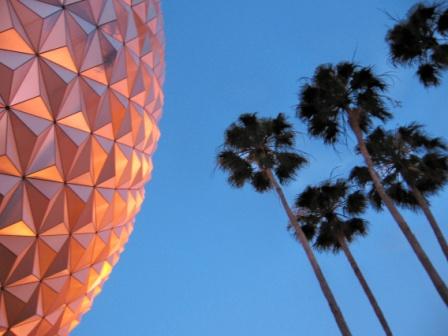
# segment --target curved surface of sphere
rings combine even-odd
[[[157,125],[161,112],[163,97],[161,89],[164,75],[164,39],[159,0],[0,0],[0,335],[40,336],[66,335],[78,324],[107,279],[132,231],[134,219],[144,199],[144,185],[149,180],[152,168],[151,157],[159,136]]]

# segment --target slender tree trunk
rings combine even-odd
[[[343,315],[331,290],[322,271],[305,235],[300,225],[298,225],[296,217],[293,213],[279,184],[270,169],[267,169],[266,172],[280,200],[283,207],[286,212],[290,222],[293,227],[297,237],[303,248],[317,278],[322,291],[330,307],[340,331],[343,336],[350,336],[351,334]]]
[[[365,144],[361,130],[359,126],[359,111],[351,111],[349,114],[349,123],[356,137],[359,149],[364,159],[373,182],[376,190],[411,246],[414,252],[423,266],[437,290],[443,301],[448,305],[448,289],[441,277],[436,270],[428,257],[411,230],[409,226],[396,207],[392,199],[387,194],[383,186],[380,178],[375,169],[370,155]]]
[[[434,233],[445,256],[448,260],[448,245],[442,232],[442,231],[430,209],[430,208],[425,198],[417,188],[410,184],[408,184],[411,190],[419,205],[431,226]]]
[[[367,282],[350,250],[345,238],[343,237],[339,237],[338,240],[344,253],[350,264],[368,299],[384,331],[387,336],[394,336],[383,313],[374,295]]]

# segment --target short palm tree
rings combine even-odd
[[[228,180],[231,185],[238,188],[243,186],[247,183],[251,184],[257,192],[264,192],[270,190],[275,190],[288,217],[291,224],[295,227],[296,237],[304,249],[307,257],[317,278],[324,295],[334,316],[342,335],[346,336],[351,334],[334,296],[324,276],[312,250],[287,201],[281,186],[294,178],[298,170],[306,164],[307,160],[294,149],[294,143],[295,133],[292,127],[286,120],[283,114],[279,114],[276,118],[260,118],[255,114],[242,114],[237,122],[230,125],[226,131],[224,144],[217,157],[218,166],[229,174]]]
[[[377,172],[364,140],[364,134],[371,129],[374,119],[384,121],[390,118],[391,114],[387,109],[384,96],[387,90],[385,82],[373,73],[372,69],[347,62],[343,62],[336,65],[322,65],[317,68],[313,77],[306,83],[302,87],[299,95],[300,101],[297,107],[297,116],[307,124],[309,134],[323,139],[325,143],[333,144],[340,140],[347,127],[352,131],[355,136],[358,147],[367,167],[376,191],[396,222],[432,281],[444,302],[448,305],[448,288],[435,268],[391,198],[387,193]]]
[[[388,31],[386,38],[390,48],[390,53],[392,61],[396,64],[405,65],[412,65],[416,64],[418,66],[417,75],[424,86],[436,86],[440,84],[442,72],[448,69],[448,7],[446,2],[432,5],[427,5],[420,3],[411,8],[406,18],[398,23]]]
[[[367,222],[361,216],[365,211],[367,207],[367,201],[363,193],[357,189],[353,191],[347,181],[340,179],[333,182],[327,181],[317,186],[308,186],[297,198],[295,204],[298,211],[298,220],[302,225],[302,229],[310,241],[314,241],[314,245],[318,250],[329,251],[336,253],[342,250],[353,270],[365,293],[386,335],[391,336],[392,332],[384,315],[374,295],[350,250],[349,245],[356,237],[366,235],[367,231]]]
[[[446,258],[448,259],[448,245],[437,221],[430,208],[428,198],[437,193],[448,183],[448,148],[442,139],[428,136],[421,125],[414,123],[388,132],[379,126],[366,139],[366,145],[376,169],[379,173],[388,194],[397,204],[412,210],[421,209],[430,224]],[[371,179],[367,167],[355,167],[351,173],[351,178],[357,181],[362,186],[370,185],[369,195],[376,209],[382,209],[382,202],[371,183]]]

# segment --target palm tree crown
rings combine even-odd
[[[441,71],[448,69],[448,45],[447,41],[448,33],[448,8],[440,4],[428,5],[420,3],[411,8],[406,19],[399,22],[392,28],[388,32],[386,38],[390,48],[390,53],[392,60],[395,64],[408,65],[418,64],[417,75],[424,86],[435,86],[440,84]]]
[[[415,210],[418,204],[409,186],[415,187],[426,198],[439,192],[448,182],[448,147],[441,138],[428,136],[421,125],[413,123],[388,132],[379,126],[366,138],[366,144],[376,168],[380,175],[387,192],[398,205]],[[367,167],[355,167],[349,177],[362,186],[370,185],[369,198],[374,207],[379,210],[382,206],[382,202],[373,185]]]
[[[314,246],[320,250],[330,250],[337,253],[341,247],[341,239],[351,242],[355,237],[367,234],[367,222],[359,216],[366,210],[367,202],[363,193],[358,190],[353,191],[347,181],[339,178],[336,182],[327,181],[317,186],[308,186],[297,198],[295,204],[298,210],[298,219],[302,226],[302,228],[309,240],[314,240]]]
[[[217,158],[218,166],[229,173],[228,181],[232,186],[240,188],[248,181],[257,191],[262,192],[269,190],[273,187],[266,170],[268,169],[274,172],[281,184],[287,183],[294,177],[298,170],[306,164],[307,160],[294,149],[295,132],[282,113],[274,118],[259,118],[255,113],[241,115],[236,123],[231,124],[225,132],[225,141],[222,149],[219,153]]]
[[[307,124],[309,133],[313,136],[322,138],[327,143],[331,144],[337,142],[344,130],[348,114],[356,114],[357,121],[362,131],[367,132],[372,124],[372,119],[376,118],[382,121],[389,119],[391,115],[386,106],[384,93],[387,89],[387,85],[382,79],[375,75],[370,67],[362,67],[356,64],[348,62],[342,62],[336,65],[322,65],[317,68],[313,77],[301,89],[299,95],[300,102],[297,108],[297,116]]]

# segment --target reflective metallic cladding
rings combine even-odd
[[[164,78],[164,32],[159,0],[0,0],[0,335],[14,336],[68,335],[89,309],[117,261],[127,241],[144,198],[144,185],[150,178],[152,167],[151,158],[159,137],[158,123],[163,105],[162,85]]]

